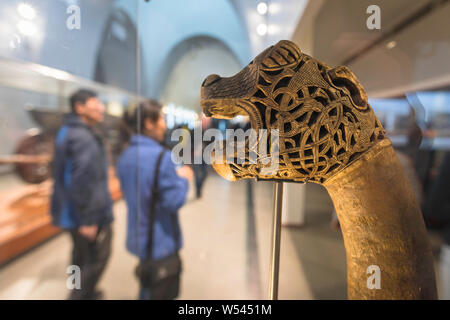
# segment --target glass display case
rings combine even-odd
[[[213,142],[234,140],[234,130],[247,130],[256,124],[255,116],[265,120],[264,130],[274,127],[297,112],[298,117],[283,125],[283,133],[299,130],[287,138],[293,149],[280,159],[295,169],[301,178],[284,183],[283,211],[284,257],[288,263],[281,266],[280,297],[290,299],[342,299],[347,297],[346,257],[341,225],[328,191],[320,185],[333,176],[333,169],[346,168],[381,139],[385,130],[411,186],[427,228],[436,261],[448,261],[450,240],[447,190],[450,144],[450,36],[450,1],[409,0],[112,0],[2,0],[0,4],[0,289],[0,298],[66,298],[68,290],[65,285],[71,230],[55,223],[51,215],[52,197],[55,193],[58,145],[69,117],[75,113],[72,98],[80,90],[94,94],[105,118],[91,126],[104,147],[107,166],[107,195],[112,198],[111,211],[116,220],[112,250],[118,252],[111,263],[113,270],[105,280],[113,298],[136,298],[139,290],[134,271],[139,255],[131,249],[135,243],[127,237],[131,229],[139,237],[148,224],[141,219],[143,201],[131,204],[125,196],[139,197],[152,192],[139,185],[156,166],[151,159],[135,160],[138,173],[132,187],[124,192],[118,165],[124,151],[135,142],[141,152],[146,122],[153,117],[142,111],[151,104],[159,106],[164,122],[164,139],[157,144],[174,151],[182,145],[193,161],[178,161],[172,152],[172,179],[186,163],[194,171],[181,208],[180,228],[187,239],[183,254],[187,265],[182,298],[260,299],[266,297],[269,251],[270,220],[272,216],[273,182],[290,175],[258,176],[259,180],[226,181],[220,177],[256,177],[261,170],[236,166],[214,171],[208,162],[194,163],[195,157],[207,158],[204,153]],[[346,130],[340,126],[331,134],[329,129],[341,114],[330,106],[334,96],[331,92],[347,97],[365,120]],[[204,104],[208,90],[230,99],[221,105]],[[292,49],[286,41],[280,52],[264,57],[281,40],[289,40],[299,47]],[[312,61],[319,69],[297,76],[303,65]],[[38,279],[48,271],[59,274],[43,285]],[[244,78],[222,87],[219,82],[237,74]],[[113,278],[122,275],[132,288],[127,291]],[[329,107],[329,118],[321,128],[319,113]],[[313,100],[318,103],[310,113],[298,111]],[[317,77],[326,82],[331,91],[318,90]],[[234,109],[230,105],[244,96],[251,99]],[[134,226],[128,214],[134,209],[140,213]],[[87,187],[99,172],[91,172],[83,182]],[[203,132],[211,128],[217,136],[204,139]],[[30,265],[41,258],[46,264],[37,265],[35,274]],[[169,206],[177,202],[179,192],[171,195]],[[369,124],[376,126],[366,138],[364,131]],[[93,193],[97,191],[81,187],[79,193]],[[370,107],[358,105],[367,96]],[[163,225],[162,231],[177,229],[172,225]],[[333,164],[323,163],[325,158],[333,158]],[[195,132],[201,131],[200,140],[195,141]],[[86,162],[90,166],[98,160],[89,158]],[[258,111],[248,112],[252,102]],[[278,109],[284,103],[290,111]],[[344,122],[348,126],[352,119],[350,115]],[[140,247],[149,243],[138,239]],[[254,60],[260,53],[265,60]],[[312,175],[330,169],[322,175]]]

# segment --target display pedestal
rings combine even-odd
[[[58,233],[59,229],[51,225],[51,217],[48,213],[51,182],[45,182],[39,185],[32,185],[2,192],[2,197],[0,201],[0,265],[14,257]]]
[[[52,225],[50,211],[50,200],[52,189],[52,182],[48,180],[38,185],[29,185],[2,192],[2,196],[0,200],[0,266],[13,258],[36,246],[54,235],[58,234],[62,230]],[[110,169],[109,187],[111,195],[114,201],[122,197],[119,181],[115,175],[114,170]]]

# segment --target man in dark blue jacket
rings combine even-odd
[[[63,124],[56,136],[53,164],[53,170],[54,188],[51,201],[51,211],[54,224],[69,231],[73,240],[72,265],[80,267],[81,289],[74,288],[70,295],[70,299],[98,299],[102,295],[95,288],[110,255],[110,251],[112,234],[110,225],[113,219],[112,214],[112,202],[108,187],[108,169],[107,158],[102,138],[95,130],[94,126],[103,121],[105,108],[94,92],[87,90],[80,90],[70,97],[71,113],[67,115]]]

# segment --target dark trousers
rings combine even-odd
[[[99,228],[96,238],[93,242],[80,234],[77,229],[70,230],[73,243],[72,258],[72,264],[80,267],[81,287],[80,289],[72,289],[69,299],[76,300],[95,299],[95,288],[107,264],[111,251],[112,232],[111,225],[106,225]]]
[[[195,164],[194,163],[193,168],[195,179],[196,191],[196,195],[199,199],[200,198],[202,193],[202,189],[204,182],[207,177],[208,173],[208,165],[204,163],[200,163],[202,164]]]

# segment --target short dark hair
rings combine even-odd
[[[145,119],[150,119],[151,122],[156,123],[161,116],[162,106],[159,102],[150,99],[142,102],[135,108],[129,110],[125,112],[123,117],[124,121],[129,129],[133,132],[137,133],[138,131],[142,132],[145,127]]]
[[[70,97],[70,104],[71,110],[74,114],[76,112],[75,107],[77,103],[80,103],[85,104],[87,100],[91,98],[95,98],[97,97],[97,93],[88,89],[81,89],[77,91]]]

